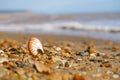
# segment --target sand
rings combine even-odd
[[[0,80],[120,80],[120,43],[118,42],[113,42],[109,40],[101,39],[96,39],[88,37],[82,36],[78,36],[60,35],[40,34],[33,34],[13,33],[9,33],[1,32],[0,35]],[[34,36],[34,37],[39,38],[42,43],[45,52],[44,54],[40,53],[39,53],[35,56],[31,54],[29,52],[27,47],[29,38]]]

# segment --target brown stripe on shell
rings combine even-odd
[[[28,48],[29,52],[33,55],[37,55],[38,54],[38,50],[41,50],[42,53],[44,53],[44,51],[40,40],[34,37],[31,37],[28,43]]]

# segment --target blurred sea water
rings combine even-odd
[[[96,38],[103,38],[113,40],[120,40],[120,14],[117,14],[117,17],[115,14],[111,14],[107,15],[108,14],[97,15],[91,14],[93,15],[63,15],[65,16],[54,15],[50,16],[46,15],[41,15],[25,14],[19,15],[14,15],[7,17],[9,18],[4,18],[5,17],[4,15],[3,20],[0,15],[0,31],[11,32],[16,32],[31,33],[35,33],[40,34],[38,33],[51,34],[58,34],[65,35],[82,36],[88,36]]]

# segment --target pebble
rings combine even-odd
[[[30,59],[28,59],[28,61],[30,64],[34,64],[36,62],[34,60]]]
[[[101,77],[103,75],[100,73],[96,73],[98,74],[94,74],[91,76],[96,77]]]
[[[59,57],[56,57],[52,56],[52,58],[53,62],[62,61]]]
[[[88,55],[88,52],[80,52],[75,55],[79,56],[83,56]]]
[[[56,47],[56,50],[59,51],[62,49],[60,47]]]
[[[2,63],[6,61],[7,61],[9,60],[5,57],[0,57],[0,63]]]
[[[99,72],[102,70],[98,69],[96,70]]]
[[[51,72],[49,68],[49,67],[46,66],[40,62],[36,61],[38,62],[35,62],[35,66],[37,70],[37,71],[41,73],[41,72],[50,73]]]
[[[0,54],[4,53],[4,51],[2,50],[0,50]]]
[[[71,67],[72,65],[68,62],[66,62],[65,65],[65,67]]]
[[[101,67],[106,67],[109,68],[107,67],[111,68],[112,66],[112,64],[106,63],[104,64],[102,64]]]
[[[97,51],[94,46],[89,46],[87,50],[89,53],[90,54],[96,54],[97,52]]]
[[[4,76],[9,74],[9,72],[5,67],[1,67],[0,65],[0,78]]]
[[[60,51],[62,49],[60,47],[54,46],[53,47],[56,51]]]
[[[83,75],[87,75],[87,72],[83,72],[85,71],[81,72]]]
[[[113,56],[111,54],[103,53],[102,57],[105,58],[111,58]]]
[[[116,55],[116,56],[120,56],[120,53],[119,53],[117,54]]]
[[[118,71],[117,74],[120,75],[120,71]]]
[[[67,61],[66,60],[62,60],[61,62],[63,67],[64,65],[65,67],[65,65]]]
[[[25,72],[23,68],[19,68],[17,70],[16,68],[16,72],[20,75],[23,75]]]
[[[113,72],[111,71],[107,71],[106,74],[113,74]]]
[[[76,63],[80,63],[80,61],[84,60],[80,58],[75,61]]]
[[[75,73],[74,78],[73,80],[87,80],[86,77],[80,74],[76,74]]]
[[[115,74],[113,76],[114,79],[119,78],[119,75]]]
[[[90,54],[90,59],[96,58],[96,54]]]

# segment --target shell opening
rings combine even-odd
[[[41,54],[43,54],[43,51],[41,49],[37,49],[37,52]]]

